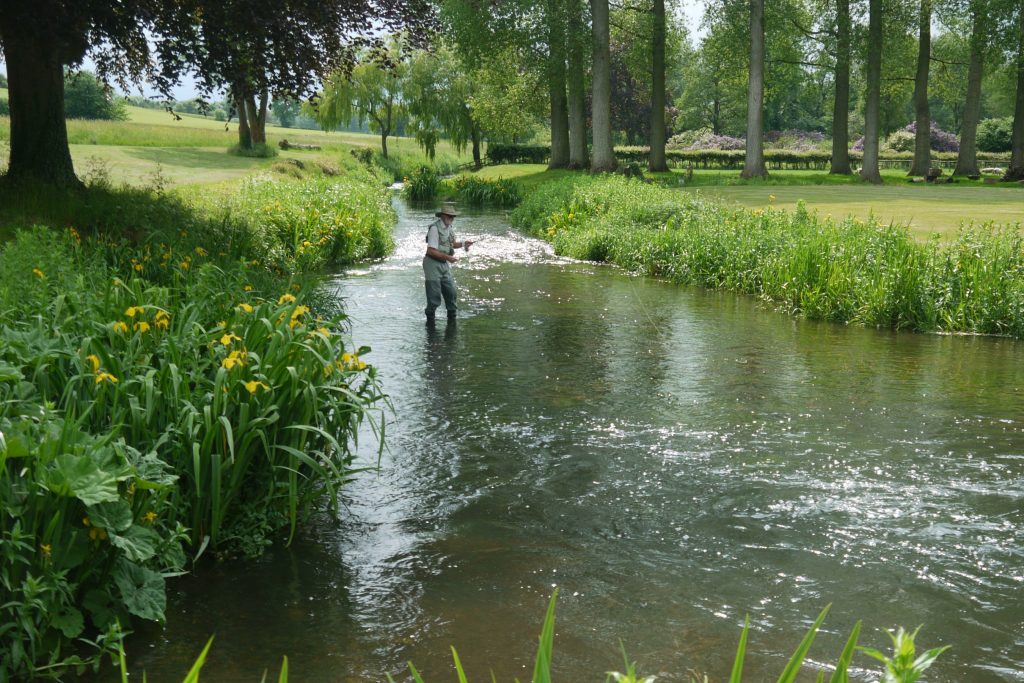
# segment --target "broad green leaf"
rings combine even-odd
[[[72,639],[81,634],[84,629],[84,620],[83,616],[79,610],[69,605],[63,607],[55,614],[51,620],[51,625],[60,630],[66,638]]]
[[[120,560],[113,570],[113,578],[119,589],[126,609],[132,614],[141,618],[157,621],[162,620],[166,607],[166,598],[164,578],[158,573],[125,560]]]
[[[124,500],[120,499],[114,502],[97,504],[87,507],[87,513],[93,526],[103,528],[111,532],[123,532],[131,527],[133,520],[131,506]]]
[[[158,458],[155,453],[149,453],[135,462],[136,474],[138,478],[136,484],[139,488],[148,489],[158,488],[173,484],[177,481],[178,476],[172,473],[168,465]]]
[[[117,477],[111,472],[101,470],[89,455],[62,454],[57,456],[47,475],[47,488],[60,496],[75,496],[87,505],[118,501]]]
[[[126,557],[130,560],[136,562],[142,562],[151,558],[155,555],[160,542],[160,537],[153,529],[137,525],[133,525],[123,534],[110,534],[111,543],[125,552]]]

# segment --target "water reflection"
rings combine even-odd
[[[422,233],[433,212],[403,209],[395,257],[338,279],[339,293],[348,299],[357,342],[370,344],[394,406],[381,473],[362,477],[345,492],[346,515],[341,526],[322,520],[291,550],[278,549],[266,560],[181,582],[166,631],[155,636],[153,654],[138,659],[156,681],[178,677],[213,625],[235,637],[217,640],[234,663],[211,661],[213,680],[251,680],[287,651],[297,681],[379,680],[412,658],[428,680],[452,680],[448,646],[457,646],[473,680],[528,678],[537,630],[551,588],[561,587],[555,667],[560,680],[602,680],[604,671],[620,666],[617,640],[660,681],[683,681],[688,667],[725,679],[745,612],[753,622],[748,671],[754,680],[777,675],[813,617],[829,601],[835,605],[811,658],[833,662],[855,620],[863,617],[867,644],[887,646],[881,627],[921,625],[924,645],[956,644],[929,676],[932,681],[1024,680],[1024,505],[1024,366],[1019,342],[911,335],[796,321],[740,296],[687,290],[553,257],[546,244],[514,234],[500,215],[461,216],[460,236],[487,236],[458,267],[460,321],[428,331],[422,323]],[[366,460],[377,460],[372,440],[362,445]]]

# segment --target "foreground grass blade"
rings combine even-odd
[[[199,683],[199,679],[200,671],[205,662],[206,657],[214,639],[212,635],[189,671],[182,683]]]
[[[744,626],[738,646],[731,674],[729,679],[730,683],[741,683],[743,666],[749,628],[749,615],[745,616]]]
[[[551,675],[550,671],[552,658],[555,614],[555,608],[558,592],[557,588],[551,597],[540,636],[532,683],[551,683]]]
[[[848,669],[854,653],[861,628],[862,622],[858,621],[855,625],[849,637],[838,661],[835,670],[829,680],[829,683],[848,683]]]
[[[803,639],[797,649],[792,656],[783,672],[780,676],[777,683],[792,683],[800,669],[803,661],[812,644],[815,637],[831,606],[831,603],[824,608]]]

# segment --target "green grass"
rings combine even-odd
[[[802,199],[808,210],[822,217],[842,218],[850,216],[864,220],[873,218],[880,222],[907,226],[915,237],[926,239],[935,234],[946,240],[952,239],[963,224],[1015,224],[1022,220],[1024,201],[1024,186],[1017,184],[1002,186],[985,185],[982,181],[964,181],[954,184],[929,185],[908,183],[903,172],[895,170],[884,171],[885,184],[876,187],[857,178],[810,171],[776,171],[766,180],[742,180],[736,171],[696,170],[691,181],[680,187],[681,171],[655,175],[659,182],[676,187],[683,193],[695,193],[746,208],[774,208],[794,209]],[[489,166],[478,172],[484,178],[502,177],[517,180],[525,194],[547,183],[580,173],[565,171],[547,171],[545,165],[525,165]]]

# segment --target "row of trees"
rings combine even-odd
[[[334,76],[325,88],[321,124],[330,127],[350,117],[368,121],[386,139],[396,117],[410,117],[411,128],[429,151],[441,133],[457,140],[507,140],[526,130],[543,92],[544,119],[551,137],[551,167],[611,169],[615,162],[610,150],[613,133],[631,144],[650,144],[649,168],[664,169],[664,143],[673,125],[685,128],[707,125],[716,133],[745,131],[747,150],[744,176],[764,175],[764,130],[804,127],[832,135],[832,173],[851,174],[850,135],[862,133],[865,161],[861,173],[867,180],[881,181],[878,165],[880,139],[912,120],[915,126],[913,175],[925,174],[930,166],[932,113],[961,132],[958,174],[977,174],[977,131],[983,104],[992,115],[1013,116],[1013,163],[1009,177],[1021,176],[1020,74],[1024,68],[1021,0],[783,0],[766,4],[763,0],[712,0],[708,4],[703,41],[693,47],[662,0],[629,0],[612,10],[599,0],[510,0],[482,5],[470,0],[443,0],[439,8],[449,46],[434,50],[438,60],[395,53],[373,59],[392,66],[391,74],[377,66],[361,66],[355,81]],[[371,106],[372,95],[388,100],[387,106]],[[941,28],[933,42],[933,24]]]
[[[958,159],[954,175],[978,175],[976,137],[981,110],[984,64],[998,53],[1013,61],[1017,77],[1011,166],[1007,178],[1024,178],[1024,0],[867,0],[867,34],[855,31],[855,19],[864,8],[850,0],[827,0],[817,5],[817,14],[800,14],[798,5],[780,13],[786,2],[771,3],[773,14],[766,17],[764,0],[715,0],[715,7],[722,12],[744,8],[749,18],[749,81],[747,115],[747,153],[744,176],[766,175],[763,154],[763,120],[765,81],[767,23],[774,17],[774,22],[787,22],[820,45],[822,61],[830,65],[833,85],[832,173],[851,173],[848,149],[851,69],[855,38],[862,37],[865,56],[864,103],[864,158],[861,176],[872,182],[881,182],[878,163],[882,98],[887,79],[900,80],[898,68],[889,68],[883,78],[883,58],[894,34],[905,30],[908,16],[915,17],[917,33],[913,99],[916,128],[915,154],[911,175],[925,175],[930,165],[930,140],[931,118],[929,90],[931,64],[935,59],[931,46],[932,26],[937,13],[949,27],[956,25],[968,34],[969,47]],[[810,16],[817,17],[803,26],[799,19]]]

